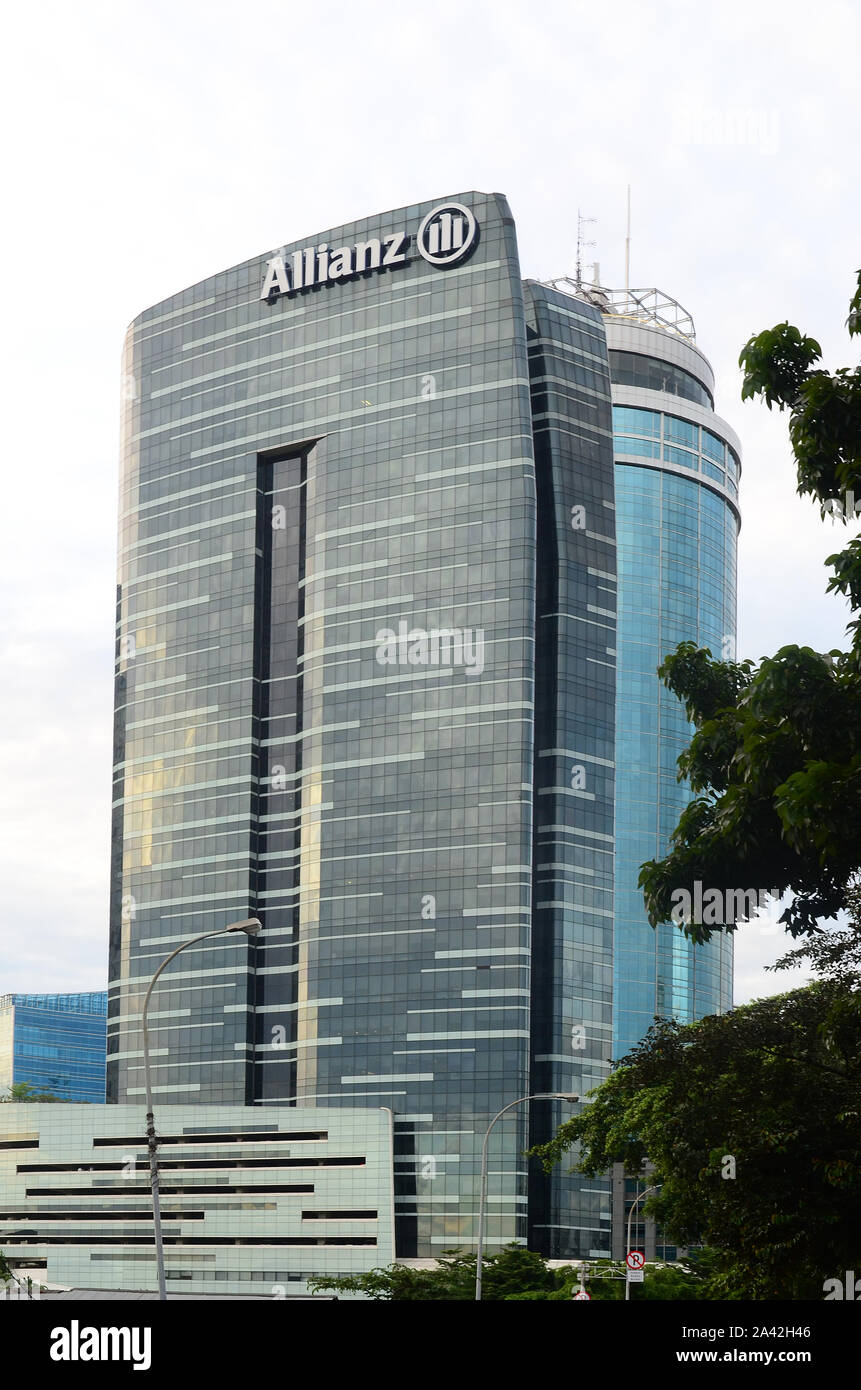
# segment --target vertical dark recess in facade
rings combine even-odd
[[[255,897],[267,934],[258,947],[258,966],[265,968],[268,957],[266,943],[278,943],[273,957],[280,966],[297,962],[297,949],[283,952],[284,937],[299,942],[299,873],[302,751],[302,677],[304,590],[301,581],[305,578],[307,449],[288,453],[278,452],[258,456],[257,569],[255,587],[255,718],[258,755]],[[293,971],[255,976],[254,1078],[250,1100],[296,1100],[297,972]],[[270,894],[290,898],[286,905],[266,907]]]

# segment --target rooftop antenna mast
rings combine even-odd
[[[630,184],[627,187],[627,227],[625,245],[625,294],[628,295],[629,291],[630,246],[631,214],[631,195]]]
[[[577,251],[575,283],[578,291],[582,288],[582,251],[584,247],[596,245],[595,241],[584,239],[583,234],[583,227],[588,223],[595,223],[597,219],[583,217],[578,208],[577,221],[578,225],[577,238]]]

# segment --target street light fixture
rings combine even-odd
[[[498,1119],[509,1110],[521,1104],[535,1100],[562,1100],[571,1104],[577,1103],[580,1099],[579,1093],[538,1093],[519,1098],[505,1106],[492,1118],[487,1128],[482,1146],[478,1241],[477,1248],[476,1283],[475,1300],[482,1301],[482,1274],[485,1216],[487,1193],[487,1157],[488,1143],[491,1131]]]
[[[150,998],[156,982],[163,971],[177,955],[188,947],[215,935],[240,931],[250,937],[259,933],[263,927],[258,918],[252,917],[235,922],[225,927],[199,935],[184,942],[163,960],[152,977],[144,999],[141,1020],[142,1026],[147,1113],[146,1118],[146,1131],[150,1165],[154,1231],[158,1280],[159,1300],[166,1301],[166,1290],[157,1157],[157,1140],[155,1132],[151,1080],[147,1015]]]

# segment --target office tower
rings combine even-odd
[[[186,951],[160,982],[153,1021],[155,1098],[179,1103],[389,1107],[395,1112],[398,1251],[426,1256],[476,1239],[480,1147],[488,1121],[507,1102],[539,1091],[585,1092],[606,1073],[612,1050],[616,588],[611,366],[603,307],[521,278],[513,220],[503,196],[470,193],[385,213],[267,253],[181,292],[137,317],[126,336],[119,566],[108,1099],[132,1102],[144,1093],[137,1016],[152,970],[182,940],[255,913],[265,924],[254,943],[225,936]],[[516,1237],[554,1254],[609,1251],[609,1184],[529,1174],[522,1152],[568,1111],[539,1100],[499,1121],[490,1146],[489,1248]]]
[[[36,1091],[49,1093],[64,1101],[103,1103],[105,1098],[107,996],[105,992],[38,994],[13,993],[0,997],[0,1093],[8,1092],[14,1084],[27,1083]]]
[[[708,361],[696,346],[693,321],[678,304],[655,291],[637,291],[635,297],[607,296],[611,312],[604,314],[612,385],[619,571],[614,991],[614,1057],[621,1058],[643,1035],[657,1013],[687,1022],[731,1007],[733,937],[719,932],[703,946],[694,946],[670,923],[653,930],[647,923],[637,877],[643,861],[663,857],[690,793],[677,779],[677,760],[693,732],[679,699],[653,678],[656,667],[682,641],[693,639],[719,659],[735,659],[736,617],[736,559],[739,516],[740,443],[730,426],[714,413],[714,376]]]

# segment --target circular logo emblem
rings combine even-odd
[[[450,202],[432,209],[421,222],[417,235],[417,247],[422,257],[431,264],[444,267],[451,266],[463,261],[476,247],[478,240],[478,224],[472,211],[460,203]]]

